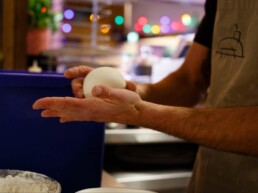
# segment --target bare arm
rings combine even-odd
[[[146,102],[142,102],[140,106],[138,106],[139,112],[139,118],[137,118],[136,124],[152,128],[159,131],[182,138],[186,140],[190,141],[212,148],[227,151],[253,155],[258,156],[258,107],[232,108],[206,109],[199,109],[179,107],[170,107]]]
[[[42,117],[59,117],[61,122],[78,121],[86,121],[113,122],[131,124],[144,126],[182,138],[211,148],[240,153],[258,156],[258,107],[233,108],[200,109],[183,107],[167,106],[153,103],[142,100],[143,98],[149,101],[158,102],[162,104],[172,104],[180,106],[190,106],[196,104],[207,89],[207,85],[201,73],[202,65],[205,65],[208,53],[208,49],[198,44],[193,44],[184,64],[180,70],[172,74],[167,78],[155,85],[147,85],[137,88],[142,97],[132,91],[133,86],[128,83],[128,90],[124,89],[114,89],[101,85],[93,87],[93,92],[94,98],[50,97],[39,99],[33,105],[33,109],[44,109],[42,112]],[[75,68],[67,72],[66,76],[73,75],[73,70],[78,70],[79,74],[87,74],[89,70]],[[78,93],[82,84],[78,82],[74,92]]]
[[[134,92],[123,89],[113,89],[109,87],[101,86],[95,86],[93,90],[94,98],[85,98],[83,99],[67,97],[49,97],[37,100],[32,107],[35,109],[45,109],[41,112],[42,117],[59,117],[61,122],[80,121],[114,122],[131,124],[144,126],[150,128],[172,135],[212,148],[221,150],[258,156],[258,107],[234,108],[201,109],[193,108],[177,107],[160,105],[144,101]]]
[[[152,104],[144,101],[139,107],[140,116],[141,118],[137,119],[137,124],[157,130],[203,145],[216,149],[250,154],[258,156],[258,125],[258,107],[236,108],[204,109],[200,109],[173,107]],[[202,73],[202,69],[207,63],[209,49],[197,43],[193,43],[184,63],[180,69],[174,73],[170,74],[167,78],[156,84],[138,85],[140,93],[143,99],[156,103],[190,107],[198,103],[201,98],[205,95],[208,85]]]
[[[203,75],[202,70],[207,65],[208,59],[209,49],[199,44],[194,42],[191,47],[183,64],[179,70],[171,74],[164,79],[159,82],[155,84],[150,84],[138,85],[138,92],[141,96],[142,99],[148,101],[160,104],[172,105],[181,106],[193,106],[197,104],[205,95],[208,84],[205,80]]]

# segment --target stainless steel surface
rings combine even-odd
[[[162,168],[162,161],[165,161],[160,159],[160,169],[155,168],[154,172],[152,167],[148,169],[134,170],[138,167],[135,165],[136,168],[132,171],[122,167],[118,170],[109,170],[110,174],[116,179],[119,184],[124,184],[126,187],[140,189],[145,189],[155,191],[159,193],[185,193],[191,178],[192,174],[191,168],[187,167],[169,168],[166,169]],[[163,143],[164,145],[168,144],[175,145],[179,143],[182,144],[188,142],[179,138],[172,136],[147,128],[140,127],[138,128],[128,128],[124,125],[115,124],[111,123],[112,124],[107,124],[107,128],[110,128],[105,130],[106,145],[111,145],[111,147],[122,145],[123,148],[125,144],[137,148],[137,144],[142,146],[143,145],[147,145],[147,146],[155,144],[159,145]],[[179,159],[176,156],[175,159]],[[133,162],[128,162],[129,164]]]
[[[185,142],[185,141],[179,138],[169,135],[153,130],[147,128],[139,127],[141,128],[131,129],[106,129],[105,134],[105,143],[108,144],[131,144],[150,143],[158,143],[177,142]]]
[[[137,172],[118,172],[112,173],[112,176],[114,176],[118,182],[124,184],[128,187],[133,188],[146,189],[159,192],[159,193],[163,192],[167,192],[174,193],[184,192],[189,184],[192,173],[191,171],[168,171],[164,172],[143,172],[145,173]]]

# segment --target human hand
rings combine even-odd
[[[101,85],[93,87],[92,93],[94,97],[88,98],[61,97],[50,97],[42,98],[36,101],[33,105],[33,109],[44,109],[41,113],[41,117],[59,117],[61,123],[75,121],[87,121],[106,122],[129,123],[134,123],[138,117],[139,111],[142,101],[139,95],[132,91],[125,89],[115,89],[107,86]]]
[[[86,66],[76,66],[78,67],[73,67],[66,70],[64,75],[65,75],[66,78],[73,78],[72,82],[71,83],[72,87],[72,91],[75,97],[80,98],[84,98],[83,89],[83,85],[84,77],[88,75],[88,73],[92,71],[94,69]],[[126,81],[126,89],[130,90],[135,92],[136,90],[136,84],[130,81]]]

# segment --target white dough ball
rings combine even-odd
[[[109,86],[113,88],[119,88],[121,89],[126,87],[126,81],[122,75],[117,69],[110,67],[100,67],[93,70],[84,78],[83,87],[83,92],[85,97],[92,97],[92,88],[96,85],[105,85]]]

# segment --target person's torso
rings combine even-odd
[[[218,0],[217,7],[217,11],[214,29],[214,32],[212,48],[212,67],[211,82],[208,95],[207,103],[207,107],[224,107],[247,106],[251,106],[258,105],[258,53],[257,55],[258,47],[258,0]]]
[[[214,28],[213,36],[212,53],[211,82],[208,93],[207,103],[207,107],[215,108],[226,107],[258,106],[258,14],[258,0],[218,0],[216,18]],[[188,192],[201,193],[254,193],[258,192],[258,158],[220,151],[215,150],[203,147],[200,147],[197,157],[192,181]]]

